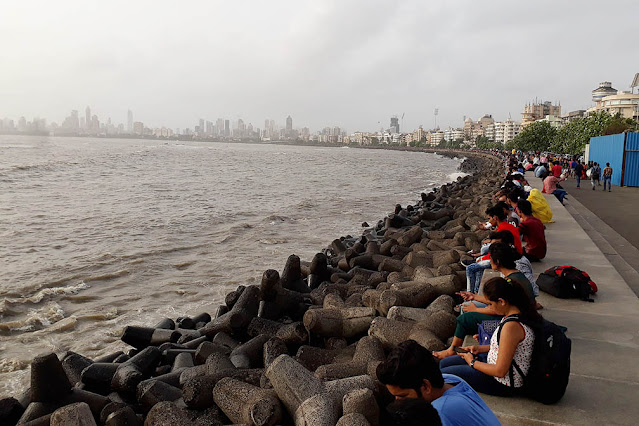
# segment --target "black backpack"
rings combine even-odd
[[[571,340],[564,334],[565,328],[543,319],[541,324],[533,324],[520,319],[516,314],[506,318],[502,324],[512,321],[521,322],[531,327],[535,333],[535,340],[531,363],[528,374],[524,375],[521,369],[513,359],[509,372],[511,385],[514,384],[514,368],[524,379],[524,393],[529,397],[545,404],[552,404],[557,402],[563,397],[569,381],[570,369]],[[502,327],[499,327],[497,338],[499,343]]]
[[[549,269],[540,274],[536,282],[541,290],[558,298],[578,298],[585,301],[595,302],[590,296],[598,291],[596,284],[592,281],[587,273],[569,265],[560,265]]]

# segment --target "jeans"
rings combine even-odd
[[[603,179],[603,185],[604,187],[603,189],[605,192],[606,188],[606,182],[608,185],[608,189],[610,192],[611,186],[611,176],[604,176]]]
[[[577,188],[581,187],[580,186],[581,176],[579,174],[576,174],[575,178],[576,176]]]
[[[484,261],[477,262],[470,265],[466,268],[467,284],[467,291],[474,293],[477,293],[479,290],[484,270],[491,268],[490,260],[482,260]]]
[[[557,190],[553,191],[553,195],[563,204],[563,200],[566,195],[567,195],[567,191],[566,191],[562,189],[555,189]]]
[[[439,365],[442,373],[451,374],[455,375],[463,379],[476,391],[490,395],[501,396],[510,396],[517,393],[516,389],[509,387],[498,382],[495,378],[470,367],[462,357],[458,355],[454,355],[441,360]],[[486,362],[487,354],[478,354],[478,361]]]

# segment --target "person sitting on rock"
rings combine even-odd
[[[479,324],[486,320],[498,320],[502,318],[502,315],[495,311],[490,305],[489,299],[485,296],[466,291],[462,291],[458,293],[465,301],[473,301],[481,303],[464,305],[464,312],[457,317],[457,321],[456,327],[451,345],[448,349],[442,351],[432,352],[434,356],[440,359],[455,355],[455,348],[461,346],[466,335],[472,335],[477,334]],[[505,278],[522,286],[525,290],[532,303],[535,303],[535,292],[532,284],[523,273],[516,269],[516,260],[521,257],[509,244],[503,243],[492,243],[489,249],[491,266],[493,270],[501,273]]]
[[[519,225],[519,231],[527,245],[523,249],[524,255],[532,262],[538,262],[546,256],[547,246],[545,236],[544,226],[540,219],[533,216],[531,203],[527,200],[518,200],[516,210],[520,215],[522,219]]]
[[[490,280],[485,284],[484,293],[491,308],[498,314],[503,316],[500,324],[491,337],[490,345],[477,345],[460,348],[464,353],[444,359],[439,363],[442,373],[456,375],[467,381],[476,391],[492,395],[503,396],[515,395],[522,389],[525,376],[530,368],[535,339],[534,329],[519,320],[525,320],[529,323],[540,323],[542,319],[535,309],[526,289],[517,282],[498,277]],[[518,368],[514,368],[514,362]]]
[[[378,379],[396,399],[414,398],[428,401],[438,412],[443,425],[468,425],[472,424],[493,425],[499,425],[497,418],[477,393],[463,380],[453,375],[442,374],[434,358],[429,351],[412,339],[401,343],[390,352],[386,360],[378,365],[376,372]]]

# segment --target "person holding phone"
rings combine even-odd
[[[484,293],[490,307],[497,315],[503,315],[500,325],[493,334],[489,345],[478,345],[460,348],[461,354],[444,358],[440,363],[440,368],[443,374],[452,374],[462,378],[476,391],[492,395],[507,396],[517,394],[524,384],[524,378],[530,367],[535,339],[535,332],[528,324],[535,323],[540,324],[542,319],[535,309],[534,304],[524,287],[517,281],[497,277],[490,280],[485,284]],[[514,360],[524,375],[512,367]]]
[[[443,425],[470,425],[474,424],[489,425],[500,425],[499,421],[494,414],[472,387],[462,379],[450,374],[442,374],[436,360],[429,351],[413,340],[407,340],[393,348],[386,359],[377,366],[376,375],[378,379],[397,400],[418,399],[428,402],[436,409]],[[425,417],[420,424],[429,424]]]

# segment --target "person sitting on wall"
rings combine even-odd
[[[541,164],[535,168],[534,173],[535,177],[542,178],[542,179],[546,177],[548,172],[545,163],[543,163]]]
[[[466,301],[475,301],[481,304],[472,304],[464,305],[464,312],[457,317],[457,323],[452,342],[450,347],[444,351],[433,352],[434,356],[440,359],[455,355],[455,348],[461,346],[466,335],[473,335],[477,333],[479,324],[483,321],[501,319],[502,315],[493,309],[490,305],[488,299],[484,296],[467,291],[462,291],[457,293]],[[506,243],[492,243],[489,248],[490,262],[492,269],[500,273],[507,279],[513,282],[519,283],[526,291],[527,296],[535,303],[535,291],[532,284],[524,274],[517,269],[516,260],[522,256]]]
[[[542,192],[555,195],[555,196],[560,202],[563,206],[564,202],[563,201],[567,194],[567,192],[563,189],[558,188],[557,185],[560,182],[565,180],[565,177],[559,177],[559,178],[554,175],[548,175],[544,181],[544,186]]]
[[[532,262],[538,262],[546,256],[547,246],[545,236],[544,226],[540,219],[533,216],[531,203],[527,200],[518,200],[516,210],[522,219],[519,225],[519,231],[527,245],[523,249],[523,254]]]
[[[378,379],[396,399],[416,398],[430,402],[439,414],[443,425],[469,425],[473,424],[492,425],[499,425],[497,418],[477,393],[464,381],[453,375],[442,374],[435,359],[429,351],[413,340],[408,340],[401,343],[390,352],[386,360],[377,366],[376,374]]]
[[[456,375],[467,381],[476,391],[492,395],[507,396],[515,395],[523,388],[525,376],[530,368],[535,339],[535,331],[530,327],[519,320],[525,320],[529,323],[541,323],[542,319],[535,309],[527,292],[519,283],[498,277],[490,280],[485,284],[484,293],[491,308],[498,314],[502,315],[502,321],[493,334],[489,345],[477,345],[460,348],[467,353],[445,358],[439,363],[442,373]],[[513,367],[513,361],[517,364],[523,375]],[[506,319],[516,319],[507,322]]]

